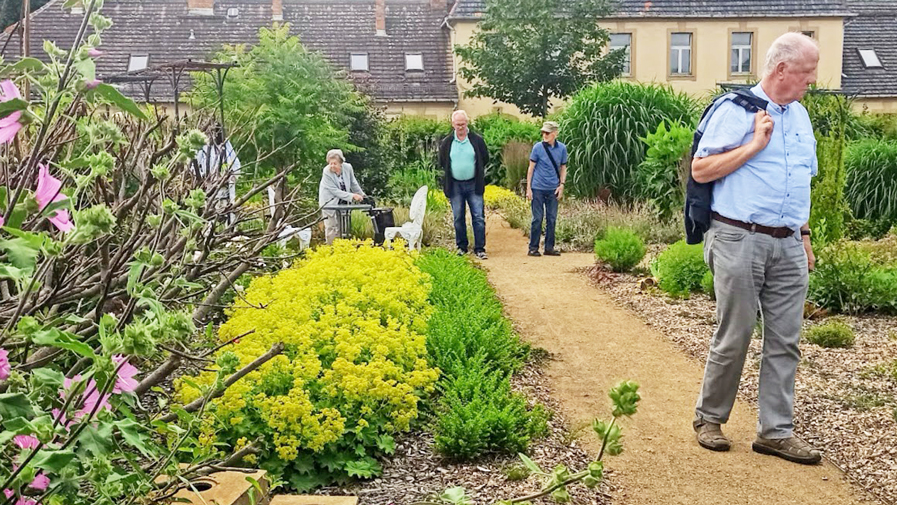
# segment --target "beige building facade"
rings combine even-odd
[[[674,89],[698,97],[709,97],[720,84],[756,82],[761,77],[766,52],[774,40],[782,34],[791,31],[803,32],[817,40],[820,46],[820,61],[818,71],[818,83],[825,88],[839,89],[841,85],[843,40],[843,17],[811,18],[755,18],[693,19],[648,19],[626,18],[604,20],[599,23],[611,33],[611,46],[622,47],[629,46],[629,54],[622,78],[639,82],[654,82],[668,84]],[[458,107],[466,110],[473,116],[497,111],[523,116],[515,106],[483,98],[469,98],[464,95],[472,85],[456,73],[462,62],[455,54],[453,60],[459,95]],[[477,22],[470,20],[459,20],[452,24],[451,46],[468,44],[477,27]],[[557,102],[554,109],[564,104]]]

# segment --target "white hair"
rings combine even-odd
[[[469,122],[469,117],[466,112],[466,111],[462,110],[458,110],[454,111],[451,116],[451,120],[452,122],[458,117],[462,117],[467,121]]]
[[[797,32],[789,32],[780,36],[773,42],[766,55],[763,76],[772,74],[779,63],[795,63],[807,56],[807,51],[812,50],[818,52],[818,43],[812,38]]]
[[[332,159],[338,159],[341,163],[345,161],[345,158],[341,149],[332,149],[327,152],[326,159],[328,162]]]

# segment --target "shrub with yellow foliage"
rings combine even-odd
[[[213,401],[210,408],[216,419],[214,442],[236,447],[261,438],[260,466],[287,480],[291,487],[302,490],[352,477],[371,477],[381,470],[376,458],[394,451],[393,433],[407,430],[417,416],[420,399],[432,392],[439,372],[428,365],[426,343],[427,322],[433,308],[428,304],[429,276],[414,265],[415,257],[399,249],[390,251],[340,239],[331,247],[319,247],[287,270],[255,279],[219,330],[221,342],[252,332],[221,352],[234,352],[242,367],[268,351],[274,343],[283,342],[286,350],[230,387],[223,396]],[[200,397],[202,388],[213,385],[214,372],[204,372],[190,379],[178,381],[177,391],[184,402]]]

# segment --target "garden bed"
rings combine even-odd
[[[797,434],[822,449],[827,459],[846,472],[848,477],[886,503],[897,503],[897,316],[864,315],[844,318],[856,333],[856,342],[851,349],[825,349],[801,340],[802,357],[796,381],[795,426]],[[696,362],[705,363],[715,324],[715,303],[706,295],[694,294],[688,299],[674,299],[653,288],[643,289],[640,285],[644,278],[628,274],[613,274],[596,267],[584,273],[620,304],[632,311],[671,340]],[[751,343],[739,392],[739,397],[756,408],[758,377],[762,346],[758,332]],[[822,321],[805,321],[804,330]]]
[[[514,456],[489,456],[470,463],[451,463],[436,453],[432,433],[415,432],[397,438],[395,455],[383,463],[383,475],[370,481],[357,481],[345,486],[331,486],[320,489],[314,494],[329,495],[349,494],[359,496],[359,505],[405,505],[433,497],[450,487],[463,486],[475,503],[484,503],[527,495],[538,491],[541,483],[535,477],[519,480],[510,479],[509,474],[520,467],[520,461]],[[543,468],[552,468],[559,464],[576,469],[585,467],[593,458],[577,440],[584,431],[581,427],[573,426],[559,413],[559,406],[550,389],[544,371],[551,358],[542,353],[532,353],[545,358],[532,359],[512,379],[513,390],[524,394],[530,407],[541,403],[550,413],[547,436],[533,440],[527,454]],[[577,485],[568,487],[573,503],[584,505],[610,504],[613,491],[613,470],[609,467],[605,472],[606,477],[596,490]],[[535,503],[554,503],[549,497]]]

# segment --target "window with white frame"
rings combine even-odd
[[[693,48],[692,50],[693,34],[690,32],[675,32],[671,34],[670,45],[670,74],[674,76],[679,75],[692,75],[692,58]]]
[[[816,38],[815,31],[801,31],[802,34],[806,36],[814,39]]]
[[[148,64],[149,55],[138,55],[132,54],[129,59],[128,68],[128,72],[136,71],[141,70],[147,68]]]
[[[625,53],[623,61],[622,75],[627,76],[631,75],[631,51],[632,33],[615,33],[610,34],[609,47],[611,51],[622,49],[625,49]]]
[[[350,71],[369,71],[369,66],[368,53],[350,53]]]
[[[753,32],[732,32],[731,37],[730,70],[731,74],[750,74],[752,71],[752,52]]]
[[[406,71],[420,71],[424,70],[423,58],[421,53],[406,53],[405,57],[406,63]]]
[[[863,63],[866,68],[882,68],[883,66],[877,54],[874,49],[858,49],[861,58]]]

